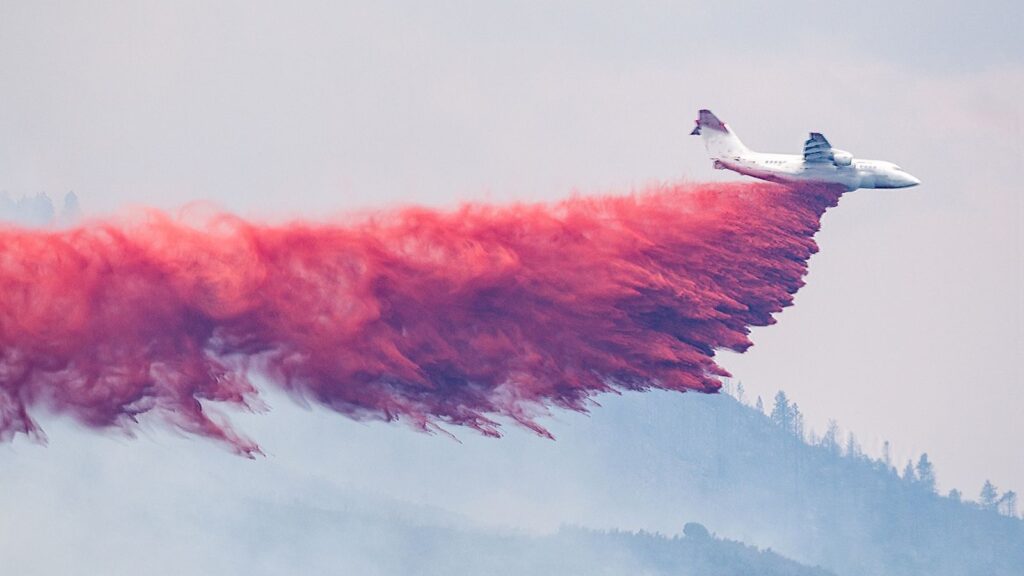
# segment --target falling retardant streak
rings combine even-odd
[[[410,208],[373,215],[355,223],[259,225],[226,214],[205,218],[198,224],[153,211],[140,218],[91,223],[70,230],[44,231],[0,227],[0,438],[7,440],[19,433],[43,437],[31,414],[40,409],[70,416],[87,426],[132,429],[141,415],[150,413],[189,433],[221,439],[245,455],[260,451],[256,444],[235,432],[212,404],[260,409],[255,379],[355,419],[404,420],[425,430],[460,424],[497,437],[502,417],[547,435],[535,419],[552,407],[586,411],[589,399],[602,391],[660,389],[715,392],[725,371],[713,361],[716,349],[746,350],[750,326],[768,326],[801,286],[823,212],[836,204],[842,191],[831,188],[719,183],[664,185],[629,195],[575,198],[554,204],[496,206],[468,204],[452,212]]]

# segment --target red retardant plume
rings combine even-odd
[[[836,204],[841,192],[831,188],[743,184],[666,185],[633,195],[572,199],[552,205],[493,206],[470,204],[451,212],[412,208],[380,214],[354,224],[260,225],[222,214],[195,226],[156,212],[132,222],[98,222],[62,232],[0,228],[0,439],[22,433],[42,437],[29,412],[37,408],[68,415],[87,426],[131,429],[139,416],[150,412],[189,433],[221,439],[248,456],[260,450],[204,407],[216,402],[250,409],[260,405],[252,377],[355,419],[404,420],[429,431],[447,422],[498,436],[497,418],[512,419],[546,436],[534,419],[551,407],[585,410],[591,397],[605,391],[658,389],[716,392],[726,372],[712,360],[717,349],[746,350],[750,326],[768,326],[801,286],[823,212]]]

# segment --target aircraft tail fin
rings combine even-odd
[[[713,158],[734,157],[748,151],[746,147],[729,127],[715,116],[710,110],[702,109],[699,113],[696,126],[690,135],[701,135],[708,152]]]

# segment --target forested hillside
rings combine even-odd
[[[967,573],[1020,574],[1024,564],[1024,522],[1016,516],[1016,494],[990,491],[977,502],[962,502],[958,491],[947,497],[935,493],[935,468],[925,454],[900,474],[892,464],[863,456],[854,439],[840,440],[833,425],[820,439],[806,440],[798,410],[782,393],[767,414],[725,395],[644,398],[630,397],[608,404],[607,413],[595,414],[589,441],[607,447],[607,461],[616,463],[612,493],[632,487],[639,507],[677,506],[686,509],[721,532],[763,545],[767,544],[802,561],[827,567],[840,574],[963,574]]]

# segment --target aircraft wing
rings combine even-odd
[[[834,158],[831,145],[827,139],[820,133],[814,133],[812,132],[809,139],[805,142],[803,154],[805,162],[832,162]]]

